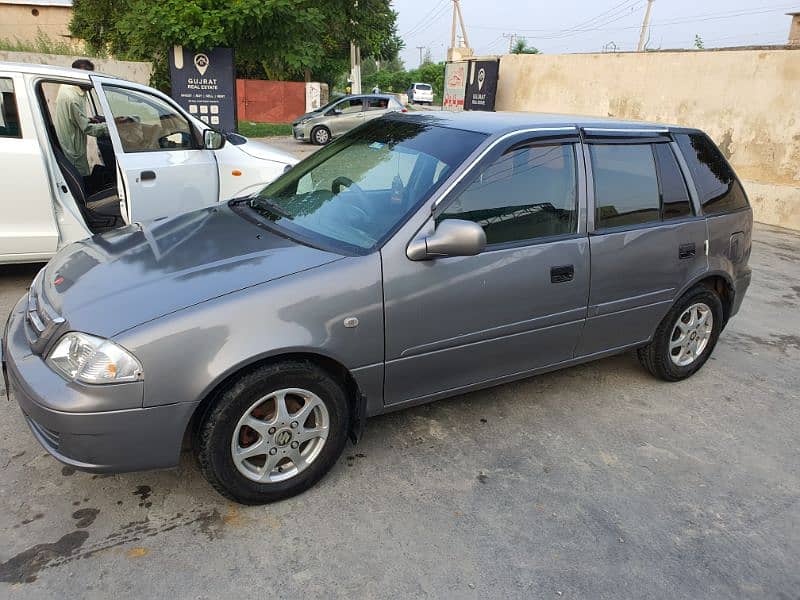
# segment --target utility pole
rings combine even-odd
[[[508,52],[509,54],[512,52],[515,41],[517,37],[517,34],[502,34],[502,37],[510,39],[509,40],[509,48]]]
[[[350,59],[351,67],[349,79],[352,94],[361,94],[361,60],[360,47],[355,41],[351,40],[350,45]],[[354,0],[353,5],[353,12],[350,20],[350,24],[355,32],[358,27],[358,22],[356,16],[356,11],[358,11],[358,0]]]
[[[645,50],[645,46],[647,37],[650,19],[652,7],[654,0],[646,0],[648,2],[644,18],[641,30],[638,47],[638,52],[642,52]]]
[[[419,65],[421,65],[423,61],[423,50],[427,47],[423,46],[417,46],[416,48],[418,49],[420,54],[419,57]]]
[[[453,4],[453,8],[451,30],[451,34],[450,49],[461,48],[461,44],[457,45],[457,38],[456,33],[457,29],[457,25],[460,25],[461,35],[463,38],[463,46],[467,51],[467,55],[471,54],[468,38],[463,17],[460,6],[460,0],[452,0]]]

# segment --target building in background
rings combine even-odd
[[[794,12],[790,13],[787,13],[787,15],[792,17],[788,41],[789,45],[800,46],[800,12]]]
[[[45,35],[54,41],[72,41],[69,32],[69,25],[72,15],[72,0],[0,0],[0,40],[27,42],[35,42],[40,33]]]

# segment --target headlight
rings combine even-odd
[[[134,381],[141,378],[142,368],[138,360],[127,351],[111,341],[79,332],[69,332],[60,339],[48,356],[46,362],[68,380],[75,380],[90,384],[120,383]]]

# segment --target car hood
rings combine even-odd
[[[299,160],[295,157],[263,142],[248,139],[245,143],[235,146],[252,157],[291,165],[295,165]]]
[[[295,125],[299,124],[302,120],[307,119],[319,117],[325,114],[319,110],[307,112],[294,120],[292,124]]]
[[[72,244],[59,252],[46,266],[41,283],[45,299],[68,323],[71,329],[108,337],[169,313],[239,290],[317,267],[341,259],[340,255],[303,245],[261,228],[238,215],[226,204],[142,224],[136,224]]]

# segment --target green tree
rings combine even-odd
[[[514,45],[511,51],[512,54],[539,54],[540,52],[537,48],[528,46],[526,39],[518,39]]]
[[[347,69],[351,38],[362,47],[362,56],[389,59],[396,55],[402,44],[396,33],[396,14],[391,8],[389,0],[328,0],[321,2],[310,0],[237,0],[233,3],[209,0],[75,0],[71,28],[72,35],[85,39],[90,48],[101,48],[120,58],[153,61],[155,68],[154,84],[164,87],[167,81],[167,54],[172,45],[183,45],[195,50],[203,50],[218,46],[232,47],[235,51],[237,76],[276,79],[303,79],[308,70],[314,78],[330,82]]]
[[[696,33],[695,38],[694,45],[696,49],[704,49],[704,43],[700,35]]]

